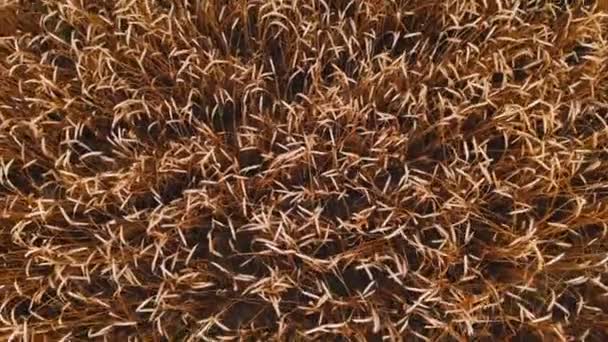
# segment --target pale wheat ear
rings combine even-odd
[[[607,1],[415,0],[352,0],[190,1],[184,0],[42,1],[0,1],[0,338],[7,340],[209,341],[232,340],[466,341],[471,340],[606,341],[608,209],[606,205],[608,161]]]

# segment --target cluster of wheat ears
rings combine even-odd
[[[145,341],[217,340],[428,341],[513,340],[533,341],[608,340],[608,11],[604,1],[420,0],[247,0],[3,1],[0,7],[0,339],[18,341],[136,340]]]

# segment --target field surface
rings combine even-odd
[[[608,341],[608,1],[418,0],[211,0],[0,1],[0,341]]]

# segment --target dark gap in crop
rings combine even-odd
[[[485,206],[485,214],[488,215],[497,220],[497,222],[505,224],[510,224],[512,215],[510,214],[514,209],[514,203],[513,199],[500,195],[495,195],[490,198]]]
[[[82,135],[78,138],[84,145],[88,146],[91,150],[103,152],[103,154],[107,156],[111,156],[112,154],[113,147],[108,140],[110,136],[111,132],[111,125],[107,122],[102,119],[92,120],[92,123],[89,125],[85,125],[82,131]],[[81,152],[88,152],[86,151],[78,151]]]
[[[408,61],[410,65],[415,64],[415,60],[416,58],[415,53],[409,54],[412,50],[415,45],[416,41],[416,37],[411,37],[407,38],[400,34],[399,35],[396,44],[392,47],[390,51],[393,58],[397,58],[403,54],[408,52],[409,56]]]
[[[258,279],[262,279],[271,276],[267,267],[268,258],[258,255],[252,255],[246,256],[236,254],[238,255],[231,255],[228,261],[220,264],[230,270],[237,272],[237,273],[252,276]]]
[[[216,252],[221,254],[223,257],[218,256],[214,254],[209,254],[209,260],[216,262],[224,267],[231,268],[230,266],[226,265],[229,260],[226,259],[226,256],[232,255],[232,249],[230,245],[231,233],[228,227],[221,227],[213,230],[211,234],[211,243],[213,248]]]
[[[430,42],[434,42],[434,46],[432,46],[432,54],[431,56],[433,63],[439,63],[445,55],[450,47],[450,43],[447,36],[443,31],[432,38]]]
[[[251,55],[248,43],[252,39],[249,37],[247,37],[247,33],[241,20],[239,23],[231,28],[229,34],[227,35],[229,38],[229,46],[231,54],[238,57],[249,59]]]
[[[435,213],[437,209],[436,205],[433,203],[432,199],[423,199],[418,195],[412,199],[403,204],[413,209],[419,215],[430,215]],[[416,166],[416,168],[420,168],[420,166]],[[427,169],[431,166],[426,166]]]
[[[74,61],[69,57],[61,54],[57,54],[57,55],[53,57],[51,63],[55,66],[62,69],[62,73],[67,71],[71,72],[76,70],[76,65]]]
[[[276,314],[272,308],[267,304],[254,302],[245,300],[239,300],[228,308],[222,316],[221,320],[224,325],[230,329],[237,329],[244,328],[250,325],[254,320],[258,323],[262,323],[266,326],[271,323],[272,319]]]
[[[253,148],[249,147],[249,148],[240,149],[238,152],[237,157],[240,169],[257,167],[258,168],[248,170],[243,174],[246,176],[253,176],[260,173],[263,169],[264,159],[261,151],[257,148]]]
[[[158,72],[160,73],[156,76],[155,76],[152,82],[152,86],[163,88],[173,88],[176,84],[176,82],[173,76],[172,77],[169,73],[163,72]]]
[[[383,337],[381,330],[380,332],[367,331],[365,337],[365,341],[372,342],[380,342],[384,341],[382,337]]]
[[[177,122],[165,123],[165,132],[164,136],[170,140],[176,140],[184,138],[193,137],[196,133],[194,127],[188,123],[184,121]]]
[[[399,32],[391,31],[387,31],[381,35],[379,35],[374,43],[374,55],[380,54],[384,52],[389,52],[391,57],[396,58],[407,52],[410,52],[414,46],[416,42],[415,37],[405,37]]]
[[[555,301],[559,304],[569,312],[569,315],[556,306],[554,306],[552,310],[552,314],[553,318],[557,321],[564,321],[567,319],[572,319],[574,315],[576,315],[578,303],[577,297],[569,291],[566,291]]]
[[[599,224],[586,224],[581,226],[575,227],[571,227],[567,234],[562,238],[564,242],[583,246],[590,241],[597,238],[600,238],[604,236],[604,230],[603,225]]]
[[[374,184],[377,188],[382,189],[385,187],[387,180],[388,182],[390,177],[389,189],[394,189],[394,187],[398,185],[405,173],[403,167],[393,166],[389,166],[386,170],[380,170],[375,176],[373,180]]]
[[[440,241],[444,239],[444,236],[440,234],[438,230],[436,228],[432,227],[433,228],[428,228],[420,230],[419,234],[420,240],[424,245],[429,247],[432,248],[438,248],[441,242]],[[434,210],[430,211],[434,213]]]
[[[594,110],[590,109],[584,110],[577,116],[573,122],[569,121],[565,117],[563,121],[568,122],[568,124],[563,126],[561,134],[565,134],[570,133],[580,140],[590,137],[595,133],[599,131],[601,127],[605,127],[601,119],[608,120],[608,109],[604,108],[599,108]],[[565,112],[566,112],[570,109],[566,108]]]
[[[528,69],[525,67],[532,62],[531,58],[526,56],[521,56],[512,61],[512,67],[513,77],[516,82],[522,82],[526,80],[529,76]]]
[[[463,277],[464,273],[464,267],[462,263],[458,262],[454,262],[449,264],[446,272],[446,276],[447,280],[451,283],[455,283],[457,282]]]
[[[449,154],[445,146],[435,144],[425,139],[421,142],[410,144],[410,147],[414,146],[413,150],[408,149],[408,151],[413,151],[413,153],[406,153],[406,162],[409,168],[427,171],[432,171],[437,164],[439,162],[447,160]],[[437,134],[435,132],[431,132],[432,136]],[[418,148],[422,148],[422,151]]]
[[[397,44],[398,36],[394,31],[388,31],[376,37],[373,52],[374,56],[387,51],[392,52],[392,47]]]
[[[359,134],[359,131],[349,135],[345,137],[342,143],[342,147],[341,151],[344,152],[353,153],[361,156],[365,156],[369,150],[366,142],[370,140],[363,137],[365,136]]]
[[[495,88],[500,88],[503,84],[505,77],[503,73],[501,72],[494,72],[492,75],[491,80],[492,86]]]
[[[506,339],[511,333],[511,328],[504,322],[490,322],[489,325],[488,329],[493,339],[492,340],[493,342],[497,338],[501,338]]]
[[[101,296],[110,297],[114,294],[115,287],[110,280],[98,275],[92,275],[90,281],[78,281],[78,288],[82,294],[88,297],[92,297]],[[137,291],[145,291],[141,288],[137,288]]]
[[[202,105],[199,97],[195,96],[194,98],[193,96],[193,103],[191,107],[191,113],[193,117],[194,118],[198,120],[204,120],[205,114],[203,105]]]
[[[112,3],[102,2],[98,2],[83,2],[83,10],[92,14],[99,14],[112,19],[115,17],[114,12],[114,6]],[[126,29],[120,30],[122,31],[127,30]]]
[[[269,53],[272,64],[274,67],[274,71],[280,83],[283,79],[287,70],[285,60],[284,43],[281,35],[275,38],[271,31],[265,45],[266,51]],[[268,70],[272,70],[269,65]]]
[[[121,231],[124,238],[126,242],[132,245],[137,245],[143,242],[147,242],[151,239],[146,233],[146,226],[139,224],[129,222],[125,220],[125,221],[119,219],[118,222],[120,222],[122,230]],[[118,231],[120,229],[114,228]],[[113,217],[117,217],[117,215]]]
[[[345,220],[350,217],[353,213],[357,212],[367,204],[367,198],[362,193],[349,189],[346,194],[340,198],[338,195],[332,195],[324,202],[322,215],[331,222],[337,223],[338,219]]]
[[[419,337],[411,333],[412,330],[424,336],[423,332],[427,330],[428,323],[420,314],[414,313],[410,317],[407,324],[410,328],[408,333],[405,339],[407,341],[424,341]],[[416,300],[412,300],[413,303]]]
[[[541,220],[546,219],[551,222],[561,222],[569,216],[571,215],[576,205],[574,201],[570,201],[567,196],[560,196],[542,195],[533,199],[531,204],[537,220]]]
[[[261,252],[262,250],[259,245],[254,244],[254,240],[256,236],[256,232],[253,231],[239,230],[239,228],[236,228],[236,238],[233,243],[234,251],[233,255],[244,254],[252,254],[257,252]]]
[[[414,50],[411,50],[407,52],[407,59],[406,59],[409,66],[415,66],[418,60],[418,51]]]
[[[10,183],[16,188],[16,190],[26,195],[28,195],[36,193],[36,187],[32,183],[31,179],[27,177],[27,175],[18,169],[13,166],[5,176]],[[0,183],[0,194],[7,194],[12,193],[16,191],[11,188],[8,183]]]
[[[513,76],[515,81],[520,82],[526,80],[528,76],[528,74],[526,70],[522,68],[514,68],[513,71]]]
[[[105,337],[111,340],[118,341],[128,341],[130,338],[134,331],[134,326],[118,326],[114,325],[112,329],[108,331],[107,335]],[[172,322],[181,323],[181,321],[179,320],[175,320]],[[166,318],[167,316],[168,315],[163,316]]]
[[[578,43],[572,48],[572,50],[567,56],[565,62],[570,66],[580,65],[584,60],[583,58],[591,54],[593,50],[591,47],[583,45],[584,44]]]
[[[196,248],[192,255],[192,260],[205,259],[209,257],[209,247],[208,233],[211,228],[211,223],[210,219],[203,219],[201,223],[196,226],[183,231],[184,236],[187,243],[190,248],[194,248],[195,245]]]
[[[488,140],[486,147],[486,152],[487,156],[491,159],[493,164],[494,164],[501,160],[506,154],[509,148],[507,141],[504,135],[499,132],[495,132],[489,136],[491,136],[490,140]]]
[[[342,14],[345,18],[349,18],[353,17],[356,13],[357,5],[357,1],[345,0],[331,0],[327,2],[332,13]]]
[[[295,327],[306,329],[311,329],[317,327],[319,320],[320,312],[311,312],[305,311],[301,309],[296,309],[290,313],[286,316],[290,318],[288,321]]]
[[[71,45],[73,36],[71,35],[75,32],[78,36],[81,33],[77,30],[70,24],[62,20],[57,24],[57,21],[53,20],[49,20],[47,26],[43,27],[48,31],[46,32],[51,32],[61,39],[65,44]],[[61,19],[56,19],[59,20]]]
[[[334,64],[330,62],[326,62],[328,63],[324,63],[324,65],[321,71],[321,78],[325,84],[329,84],[333,83],[335,70],[334,69]]]
[[[337,81],[337,71],[339,70],[343,72],[347,77],[357,82],[359,78],[360,71],[357,65],[353,59],[345,52],[340,52],[337,58],[332,58],[324,64],[324,66],[321,72],[321,78],[325,84],[330,85]]]
[[[167,204],[178,198],[182,197],[183,192],[189,187],[190,177],[182,174],[173,176],[164,181],[164,183],[161,187],[159,193],[162,203]]]
[[[342,278],[339,277],[332,273],[329,273],[326,278],[328,287],[332,292],[338,296],[343,297],[352,296],[357,294],[357,292],[361,292],[368,286],[371,281],[363,269],[357,270],[355,265],[351,264],[344,269],[338,272]]]
[[[23,299],[19,299],[17,303],[13,306],[14,310],[15,316],[20,319],[27,319],[30,315],[30,310],[29,308],[31,303],[31,299],[27,298],[21,298]]]
[[[334,256],[341,253],[345,250],[345,246],[341,241],[331,240],[322,241],[321,245],[316,248],[316,250],[310,253],[316,258],[327,260],[331,259]]]
[[[487,285],[483,283],[478,281],[478,279],[474,279],[472,280],[460,281],[460,284],[464,291],[477,296],[483,295],[483,294],[488,292],[488,290]]]
[[[165,10],[169,10],[171,8],[172,4],[172,2],[168,0],[157,0],[159,7]]]
[[[229,100],[225,103],[221,104],[218,104],[217,109],[212,113],[212,117],[213,129],[218,132],[234,132],[239,122],[239,114],[241,110],[240,104]]]
[[[311,173],[310,166],[304,163],[300,162],[293,167],[287,170],[279,179],[281,183],[291,187],[307,186],[311,180],[313,176]]]
[[[435,144],[438,140],[438,136],[436,130],[430,130],[429,132],[424,132],[416,137],[411,138],[407,146],[406,150],[407,160],[411,161],[426,155],[427,157],[429,151]]]
[[[482,263],[483,266],[482,271],[485,277],[486,277],[500,283],[512,283],[518,281],[519,279],[518,273],[523,273],[523,270],[519,268],[511,262],[496,260],[497,261],[485,260]]]
[[[604,329],[590,329],[589,336],[588,334],[587,340],[592,341],[608,341],[608,332]]]
[[[61,312],[62,302],[53,297],[47,292],[45,292],[42,297],[40,303],[44,303],[46,304],[37,305],[34,311],[39,315],[47,319],[53,319],[58,316]]]
[[[539,334],[528,327],[523,326],[519,328],[519,330],[511,337],[510,341],[515,342],[541,342],[544,340]]]
[[[358,82],[359,74],[359,67],[353,59],[351,55],[350,57],[346,52],[341,52],[340,57],[336,66],[348,77]]]
[[[551,133],[551,132],[546,130],[550,127],[546,127],[544,120],[534,120],[533,119],[532,124],[535,134],[535,136],[542,140],[543,139],[545,138],[546,134]]]
[[[140,194],[136,194],[130,198],[130,205],[134,207],[138,211],[154,208],[158,206],[158,203],[151,192],[145,192]]]
[[[105,210],[103,211],[101,210],[96,209],[84,214],[88,217],[89,221],[97,225],[103,225],[108,223],[113,219],[118,216],[116,213],[112,213],[111,210]]]
[[[40,188],[43,197],[46,198],[62,199],[66,197],[65,196],[66,190],[64,185],[56,181],[52,181],[50,182],[44,183]]]
[[[259,14],[259,8],[257,7],[252,6],[251,8],[248,8],[247,15],[248,30],[250,35],[250,37],[257,37],[258,35],[258,30],[259,22],[258,18]],[[253,43],[254,39],[249,38],[251,43],[252,41]]]
[[[303,69],[299,69],[294,72],[289,79],[286,86],[286,99],[289,101],[293,101],[297,99],[299,94],[307,94],[310,87],[312,83],[312,77],[308,68]]]
[[[486,118],[487,114],[485,111],[474,111],[476,112],[469,113],[466,118],[462,124],[462,130],[463,134],[469,134],[477,130],[482,124],[486,122]]]
[[[63,120],[64,116],[59,113],[60,112],[54,111],[53,112],[49,112],[47,115],[47,118],[51,121],[60,122]]]

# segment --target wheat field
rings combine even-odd
[[[447,0],[30,0],[0,3],[0,341],[608,341],[608,1]]]

